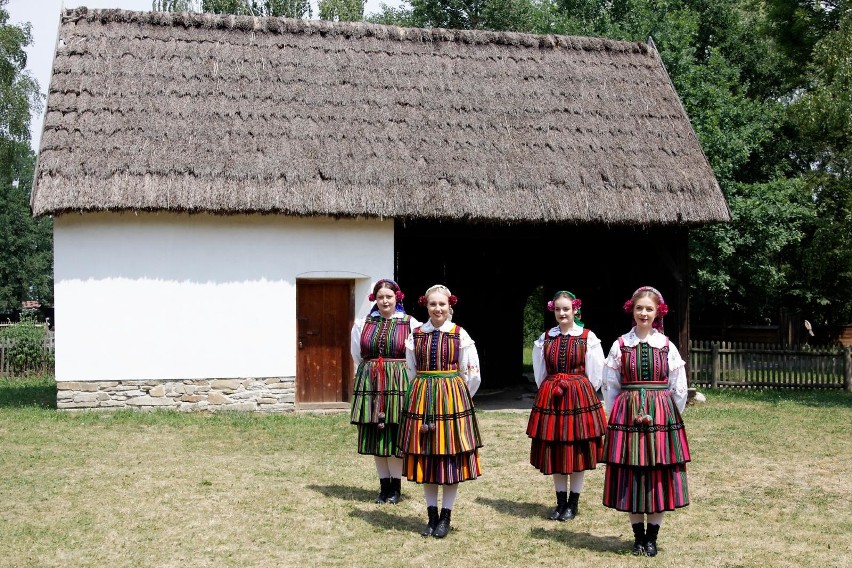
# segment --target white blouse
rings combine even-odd
[[[613,344],[605,363],[603,374],[603,389],[605,410],[608,416],[621,389],[621,351],[619,342],[617,339]],[[668,356],[669,373],[668,378],[668,389],[679,411],[683,411],[685,407],[688,393],[685,363],[675,346],[669,342],[668,347],[669,351]],[[653,328],[646,338],[640,340],[636,335],[634,327],[630,332],[622,336],[625,346],[633,347],[642,342],[647,342],[649,346],[656,348],[664,348],[668,337]]]
[[[481,383],[480,364],[477,350],[474,342],[465,329],[460,328],[459,372],[468,387],[471,397],[475,395]],[[406,355],[409,371],[409,376],[413,378],[416,373],[416,358],[414,352],[414,345],[413,334],[410,334],[406,342]],[[423,333],[430,333],[436,329],[430,320],[420,326]],[[454,324],[449,319],[438,329],[443,332],[449,332]],[[412,331],[417,328],[413,324]]]
[[[601,341],[590,329],[588,333],[585,361],[586,375],[595,390],[600,389],[602,384],[602,376],[604,364],[604,356]],[[532,357],[533,370],[536,383],[539,388],[547,376],[546,364],[543,351],[545,336],[555,337],[561,333],[560,327],[556,326],[540,336],[533,344]],[[581,335],[584,328],[574,325],[564,334],[576,337]]]
[[[354,363],[355,369],[362,362],[361,351],[361,336],[366,318],[357,318],[353,325],[350,336],[350,350]],[[413,330],[421,324],[413,317],[410,318],[410,329]],[[392,314],[391,318],[401,318],[406,314],[397,311]],[[380,315],[376,310],[369,315],[371,316]]]

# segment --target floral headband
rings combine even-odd
[[[381,288],[386,287],[394,291],[397,304],[401,303],[405,296],[396,282],[389,279],[382,279],[377,281],[373,288],[373,290],[368,296],[368,300],[371,302],[375,302],[376,298],[376,294]]]
[[[548,301],[547,305],[547,309],[553,313],[555,310],[555,301],[562,296],[568,296],[571,300],[572,309],[575,311],[574,323],[582,327],[583,325],[581,321],[581,312],[582,300],[578,298],[572,293],[566,290],[560,290],[555,293],[552,300]]]
[[[643,292],[650,292],[656,295],[659,300],[659,303],[657,309],[657,315],[652,323],[652,327],[661,331],[663,330],[663,319],[669,310],[661,293],[656,288],[649,286],[642,286],[635,291],[630,299],[625,302],[623,308],[626,313],[632,314],[634,306],[633,298]]]
[[[448,299],[448,303],[450,307],[452,307],[457,304],[458,300],[457,296],[451,293],[446,286],[440,285],[435,285],[427,289],[426,293],[418,298],[418,304],[425,307],[428,303],[427,296],[436,291],[446,292]]]

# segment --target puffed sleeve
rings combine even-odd
[[[602,348],[601,340],[589,329],[587,340],[587,345],[585,361],[585,367],[587,376],[595,391],[601,389],[602,385],[605,360],[604,354]]]
[[[352,358],[356,369],[361,362],[362,362],[360,342],[365,320],[361,318],[355,320],[352,328],[350,338],[350,350]]]
[[[606,414],[609,415],[612,409],[615,400],[621,389],[621,353],[619,341],[615,341],[604,364],[602,376],[602,386],[604,398],[604,406]]]
[[[668,366],[669,364],[668,389],[679,411],[683,412],[685,408],[688,396],[688,391],[685,362],[674,345],[669,342]]]
[[[477,350],[474,342],[463,328],[460,331],[460,343],[459,370],[469,390],[472,398],[478,390],[481,383],[480,364]]]
[[[417,372],[416,360],[414,350],[413,331],[420,326],[411,325],[411,331],[405,341],[406,351],[406,359],[408,370],[408,374],[409,380],[413,379]]]
[[[534,376],[537,387],[540,387],[546,376],[546,366],[543,353],[543,346],[545,334],[543,334],[534,342],[532,350],[532,361]]]

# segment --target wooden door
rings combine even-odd
[[[297,405],[304,407],[340,406],[349,403],[353,379],[352,362],[349,345],[354,305],[354,282],[350,280],[297,280],[297,366],[296,383]]]

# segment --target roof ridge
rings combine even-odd
[[[602,51],[649,54],[649,46],[642,42],[630,42],[605,38],[551,34],[541,35],[518,32],[479,30],[460,30],[441,28],[410,28],[363,22],[338,22],[272,17],[186,12],[142,12],[117,9],[90,9],[86,7],[65,9],[61,22],[79,21],[109,23],[133,23],[151,26],[239,30],[256,33],[322,35],[337,35],[348,38],[373,38],[384,40],[423,42],[451,42],[469,44],[487,44],[506,45],[524,48],[557,48],[584,51]]]

